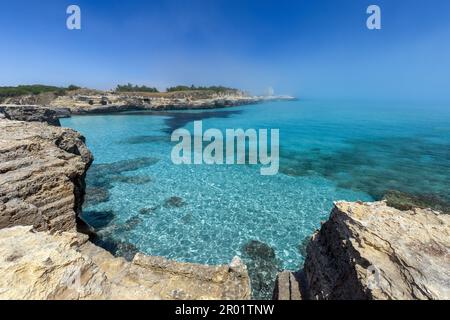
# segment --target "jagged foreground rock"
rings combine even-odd
[[[58,230],[63,231],[74,230],[76,226],[76,216],[80,213],[84,195],[85,184],[84,179],[86,171],[93,160],[91,153],[84,144],[84,139],[77,131],[48,125],[44,123],[13,121],[0,118],[0,228],[18,225],[33,225],[39,230]]]
[[[76,232],[77,220],[83,202],[85,186],[85,174],[93,159],[80,134],[73,130],[52,126],[45,123],[12,121],[0,117],[0,299],[250,299],[250,283],[246,267],[236,258],[230,266],[210,266],[176,262],[161,258],[137,254],[131,263],[122,258],[116,258],[106,251],[89,242],[87,236]],[[38,121],[49,122],[44,113]]]
[[[450,299],[450,215],[443,214],[425,209],[417,209],[406,211],[401,211],[387,206],[385,202],[361,203],[337,202],[329,219],[313,237],[307,249],[307,256],[303,271],[309,298],[314,299]],[[286,282],[279,278],[283,290],[289,289]],[[283,296],[289,298],[289,293]]]
[[[62,233],[34,232],[31,226],[19,226],[0,230],[0,299],[250,299],[249,280],[246,267],[236,258],[231,265],[210,266],[176,262],[158,257],[153,257],[137,254],[131,263],[121,258],[115,258],[111,254],[89,242],[87,236],[77,233]]]
[[[51,125],[56,126],[60,126],[59,115],[56,108],[50,108],[42,106],[28,105],[19,105],[21,106],[13,105],[0,105],[0,114],[5,118],[10,120],[14,120],[32,122],[45,122]]]

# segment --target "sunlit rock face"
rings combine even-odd
[[[61,231],[74,230],[76,226],[76,217],[81,211],[85,190],[85,174],[93,159],[92,155],[85,145],[83,137],[77,132],[73,130],[48,125],[45,123],[12,121],[5,119],[0,119],[0,228],[18,225],[32,225],[38,230],[56,230]]]
[[[212,266],[176,262],[159,257],[153,257],[137,254],[131,263],[124,259],[114,257],[108,252],[87,241],[87,236],[78,233],[68,232],[52,234],[48,232],[36,232],[29,226],[19,226],[0,230],[0,299],[154,299],[250,299],[249,279],[246,268],[239,259],[234,259],[230,265]]]
[[[387,206],[385,202],[366,203],[356,202],[337,202],[329,219],[313,237],[308,247],[304,270],[309,291],[309,298],[314,299],[450,299],[450,294],[450,225],[450,215],[427,209],[417,209],[402,211]]]

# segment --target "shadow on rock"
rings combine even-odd
[[[110,210],[106,211],[83,211],[83,212],[80,217],[90,226],[92,227],[96,230],[104,228],[109,225],[114,218],[115,216],[114,212]]]
[[[84,206],[87,207],[101,203],[106,202],[109,200],[110,194],[107,188],[99,187],[87,187],[85,197]]]
[[[400,190],[414,195],[424,193],[436,195],[450,203],[450,195],[443,186],[450,185],[450,176],[448,172],[448,165],[450,157],[450,149],[448,143],[436,143],[417,137],[397,137],[393,136],[373,139],[365,139],[361,138],[344,140],[345,146],[334,150],[314,148],[309,150],[297,151],[281,148],[280,173],[293,176],[314,176],[319,175],[335,182],[339,188],[348,189],[369,194],[375,200],[381,200],[388,190]],[[411,183],[413,180],[420,183]]]
[[[142,208],[139,210],[139,214],[144,215],[150,215],[157,211],[157,210],[159,207],[160,206],[156,206],[154,207],[148,207]]]
[[[88,186],[93,187],[100,187],[108,189],[112,188],[112,182],[118,182],[136,184],[144,184],[151,181],[150,177],[141,175],[139,176],[124,176],[120,173],[135,171],[139,169],[151,166],[157,163],[159,159],[151,157],[144,157],[129,160],[125,160],[104,164],[93,164],[87,173],[86,180]]]
[[[129,184],[140,185],[148,183],[152,181],[153,180],[149,177],[144,175],[132,176],[116,175],[110,176],[110,182],[116,182]]]

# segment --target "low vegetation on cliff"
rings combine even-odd
[[[131,84],[131,83],[126,84],[128,85],[117,85],[116,89],[114,90],[117,92],[148,92],[157,93],[160,91],[154,87],[148,87],[144,85],[140,86]]]
[[[232,92],[236,92],[239,90],[232,88],[225,87],[223,86],[195,86],[193,85],[189,86],[181,85],[177,85],[179,86],[169,87],[165,90],[168,92],[189,91],[210,91],[218,93]]]
[[[55,97],[77,94],[88,94],[98,91],[80,87],[75,85],[71,85],[67,87],[62,87],[38,84],[29,85],[7,86],[0,87],[0,103],[6,99],[12,99],[29,96],[34,96],[51,95]],[[169,95],[169,97],[180,94],[193,93],[205,95],[218,94],[236,94],[240,92],[238,89],[230,88],[223,86],[197,86],[193,85],[189,86],[183,85],[179,85],[167,88],[165,92],[160,92],[157,88],[144,85],[138,85],[129,83],[124,85],[117,85],[113,92],[118,93],[139,93]]]
[[[35,84],[37,85],[30,85],[8,86],[0,87],[0,98],[15,97],[26,95],[37,95],[43,93],[53,93],[63,95],[68,91],[76,90],[80,88],[74,85],[71,85],[67,87],[60,87],[45,85]]]

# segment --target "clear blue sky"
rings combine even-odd
[[[450,0],[292,0],[248,1],[244,0],[146,1],[87,0],[11,1],[0,0],[0,32],[1,36],[0,65],[0,85],[41,83],[59,85],[73,84],[104,89],[126,82],[156,86],[160,88],[176,84],[194,84],[201,85],[220,84],[246,89],[258,94],[271,85],[277,93],[295,94],[306,97],[411,98],[432,98],[450,100]],[[70,31],[66,29],[66,7],[71,4],[80,5],[82,12],[82,31]],[[366,27],[366,8],[371,4],[378,4],[382,10],[382,31],[369,31]]]

